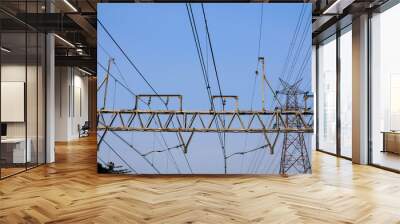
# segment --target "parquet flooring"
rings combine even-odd
[[[271,176],[187,176],[183,177],[173,176],[137,176],[96,174],[96,142],[94,138],[86,138],[80,141],[57,145],[56,163],[40,167],[0,181],[0,223],[211,223],[375,223],[400,223],[400,175],[368,166],[351,165],[351,162],[318,152],[313,153],[313,174],[289,177]]]

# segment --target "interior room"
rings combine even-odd
[[[400,37],[400,33],[396,31],[397,23],[400,19],[400,5],[397,5],[381,13],[372,15],[371,22],[371,51],[375,53],[372,54],[371,73],[371,85],[370,89],[371,93],[371,135],[372,145],[371,162],[376,165],[400,171],[400,102],[398,98],[400,91],[400,65],[397,59],[400,48],[400,44],[398,40]]]
[[[44,72],[45,60],[45,36],[33,29],[24,29],[23,31],[7,32],[1,32],[1,86],[1,158],[0,165],[2,178],[33,168],[45,162],[45,76]]]
[[[155,44],[150,34],[138,41],[137,35],[145,35],[133,26],[133,22],[118,19],[124,15],[112,16],[121,25],[108,27],[110,47],[98,45],[98,32],[106,32],[98,16],[98,4],[136,4],[148,7],[157,2],[120,0],[0,0],[0,223],[400,223],[400,4],[398,0],[352,0],[287,1],[275,0],[251,5],[255,8],[254,13],[245,18],[235,18],[248,32],[243,32],[236,23],[228,23],[226,28],[239,35],[227,39],[217,35],[216,23],[224,20],[223,14],[216,16],[220,3],[176,3],[175,22],[182,26],[182,46],[188,51],[181,55],[183,59],[174,63],[171,58],[161,58],[169,64],[162,66],[146,49],[147,44]],[[177,83],[188,90],[204,85],[202,77],[194,77],[194,70],[210,72],[211,81],[209,84],[217,95],[217,69],[221,77],[222,90],[227,91],[224,84],[238,82],[228,71],[236,72],[235,66],[251,60],[251,67],[242,74],[254,79],[254,67],[265,46],[261,44],[273,36],[271,32],[277,32],[267,25],[273,20],[261,24],[274,12],[268,13],[264,4],[284,4],[297,10],[288,11],[292,17],[299,18],[290,23],[283,18],[279,22],[287,23],[279,28],[290,33],[287,47],[266,60],[267,77],[275,60],[288,60],[282,68],[272,72],[277,76],[283,71],[298,70],[305,55],[297,57],[297,49],[301,48],[301,30],[311,31],[312,51],[309,62],[312,71],[310,82],[304,84],[312,90],[306,94],[312,97],[309,111],[299,111],[311,115],[310,169],[298,175],[280,173],[281,167],[265,160],[263,165],[277,167],[275,175],[260,173],[227,175],[219,171],[218,175],[185,173],[184,175],[164,171],[165,174],[138,175],[126,173],[130,168],[141,167],[140,163],[128,163],[128,156],[140,154],[138,160],[153,170],[157,160],[150,153],[179,153],[182,167],[186,165],[183,140],[178,146],[163,142],[163,138],[126,135],[125,138],[110,134],[124,146],[114,151],[114,148],[105,145],[99,150],[102,133],[108,132],[111,126],[99,126],[99,121],[116,119],[119,126],[129,130],[124,121],[133,121],[134,117],[119,115],[99,118],[106,101],[97,96],[104,89],[103,77],[109,77],[109,91],[119,85],[125,92],[115,96],[115,99],[132,97],[132,107],[125,112],[132,114],[136,93],[155,94],[149,85],[160,90],[166,83],[163,71],[179,68]],[[223,47],[232,43],[242,35],[261,51],[246,44],[236,46],[249,54],[239,54],[229,66],[218,66],[227,60],[220,54]],[[119,72],[137,78],[141,83],[134,83],[133,91],[124,84],[116,66],[108,70],[106,62],[117,54],[126,67]],[[168,30],[157,31],[164,37],[164,44],[155,45],[165,50],[171,47]],[[247,157],[246,164],[258,164],[267,151]],[[174,164],[167,157],[158,157],[160,164],[174,171]],[[149,153],[137,153],[135,145],[123,140],[128,139],[147,148]],[[136,35],[115,36],[116,29],[134,30]],[[215,145],[198,140],[198,146],[215,146],[220,140],[215,132]],[[148,20],[136,21],[150,31],[154,31]],[[198,85],[185,85],[183,80],[199,78]],[[309,4],[309,17],[304,16],[300,4]],[[160,68],[161,78],[149,75],[149,71]],[[226,140],[230,144],[242,148],[236,143],[243,139]],[[150,103],[146,97],[140,109],[147,108]],[[199,162],[196,165],[207,171],[210,167]],[[216,159],[207,154],[203,157],[206,162]],[[247,145],[260,143],[249,137]],[[152,22],[157,14],[146,14]],[[103,159],[113,155],[115,163]],[[166,114],[163,103],[157,109]],[[190,14],[190,8],[203,9]],[[199,51],[209,56],[201,59]],[[195,27],[202,35],[196,38]],[[161,22],[173,24],[170,18]],[[240,171],[241,161],[235,157]],[[202,113],[212,114],[212,109]],[[244,84],[236,88],[246,89]],[[248,100],[239,98],[250,105]],[[229,53],[237,49],[229,48]],[[155,143],[164,147],[154,147]]]

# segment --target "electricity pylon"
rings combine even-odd
[[[304,132],[301,131],[297,132],[293,132],[291,133],[285,132],[282,146],[282,150],[280,168],[280,175],[287,175],[291,170],[295,170],[299,173],[311,173],[311,166],[307,148],[307,145],[305,141]],[[284,98],[284,104],[282,110],[289,110],[302,112],[306,112],[310,110],[310,108],[308,108],[306,103],[308,98],[313,96],[307,92],[299,90],[299,85],[301,80],[296,81],[295,83],[291,85],[281,79],[280,80],[283,86],[282,90],[277,91],[277,95],[282,95]],[[307,123],[307,121],[302,120],[303,118],[299,116],[285,116],[285,122],[288,128],[296,128],[301,126],[305,123]]]
[[[97,116],[98,148],[105,147],[112,148],[105,139],[106,135],[112,133],[142,157],[144,161],[154,168],[156,173],[160,173],[153,163],[146,158],[147,154],[139,152],[134,146],[118,134],[118,132],[169,132],[176,133],[179,143],[176,147],[181,147],[184,157],[188,152],[190,143],[195,132],[200,133],[256,133],[263,134],[266,144],[255,150],[268,150],[272,155],[280,139],[280,134],[284,134],[283,147],[281,159],[280,173],[285,175],[292,169],[296,169],[300,173],[310,173],[311,167],[303,134],[313,133],[313,111],[306,106],[308,92],[298,91],[299,81],[292,85],[281,80],[284,87],[282,91],[274,91],[266,76],[266,71],[263,57],[257,58],[262,66],[261,80],[262,84],[262,108],[257,110],[240,110],[238,96],[230,95],[222,95],[212,96],[213,101],[217,98],[222,98],[223,102],[229,99],[235,100],[234,109],[225,110],[224,106],[221,111],[212,107],[210,110],[192,111],[183,109],[183,96],[175,94],[151,94],[141,95],[132,93],[128,87],[121,84],[120,87],[125,89],[135,96],[135,106],[127,105],[127,109],[116,109],[107,104],[109,79],[113,77],[115,84],[118,80],[110,72],[114,59],[110,58],[104,79],[99,84],[97,91],[103,95],[103,105],[98,107]],[[267,109],[265,98],[268,88],[279,106]],[[153,99],[157,99],[164,104],[165,109],[152,109],[155,103]],[[243,155],[254,150],[239,152],[224,156],[225,164],[227,159],[235,155]],[[282,104],[277,94],[284,94],[286,101]],[[300,106],[298,98],[304,96],[304,106]],[[175,147],[167,147],[166,151]]]

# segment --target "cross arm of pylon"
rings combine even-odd
[[[210,132],[249,133],[263,133],[294,132],[313,133],[313,127],[312,123],[304,122],[314,115],[312,111],[291,110],[255,111],[242,111],[238,110],[232,111],[193,111],[159,110],[99,110],[98,115],[99,119],[98,124],[98,130],[158,132]],[[219,120],[226,120],[227,122],[220,122],[219,128],[215,127]],[[291,125],[295,119],[297,125]],[[172,121],[176,121],[176,125],[172,125]]]

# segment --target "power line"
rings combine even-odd
[[[258,153],[254,153],[253,155],[252,153],[252,156],[250,160],[250,163],[247,168],[247,173],[249,173],[253,172],[255,164],[255,161],[256,163],[258,157],[255,155]],[[260,139],[259,142],[260,145],[261,143],[263,140],[264,139]]]
[[[137,95],[127,86],[118,80],[112,73],[108,72],[108,75],[114,79],[116,83],[117,82],[118,83],[132,95],[135,96]],[[107,72],[107,70],[104,65],[103,65],[99,62],[96,63],[100,66],[100,68],[106,72]]]
[[[302,37],[301,35],[301,41],[298,46],[296,50],[296,53],[294,57],[292,62],[292,66],[290,67],[289,74],[287,78],[288,82],[289,80],[290,82],[293,75],[293,71],[300,55],[301,51],[302,47],[303,48],[305,40],[307,39],[306,37],[308,32],[311,27],[311,23],[307,23],[309,24],[303,29]],[[306,20],[306,22],[310,20],[311,20],[311,13],[310,15]],[[310,49],[309,46],[308,49]]]
[[[143,74],[133,62],[127,54],[118,43],[108,30],[98,18],[97,20],[98,22],[103,29],[117,47],[121,52],[127,60],[135,70],[145,82],[151,89],[160,100],[165,106],[168,109],[167,103],[162,98],[155,89],[145,77]],[[168,146],[165,141],[163,142],[166,144],[167,148]],[[177,132],[176,134],[178,139],[179,139]],[[185,156],[185,160],[187,160],[186,154]],[[174,125],[174,122],[172,122],[172,125]],[[162,136],[164,138],[162,134],[163,133],[160,133]],[[192,170],[191,167],[190,168],[189,166],[190,170]],[[189,162],[188,164],[189,165],[190,167]]]
[[[201,3],[202,11],[205,24],[207,36],[208,37],[208,41],[210,48],[213,64],[216,77],[218,87],[220,95],[221,96],[223,96],[221,86],[219,77],[218,73],[215,59],[214,52],[212,45],[211,39],[208,26],[207,20],[203,3]],[[222,104],[224,108],[225,104],[225,103],[223,99],[221,98]]]
[[[97,157],[100,161],[100,162],[104,164],[102,165],[107,165],[107,164],[101,157],[97,156]]]
[[[208,41],[212,58],[214,70],[216,78],[220,96],[224,96],[223,95],[219,77],[218,73],[215,59],[214,52],[212,45],[208,24],[204,7],[203,3],[201,3],[203,17],[205,25]],[[227,171],[227,165],[225,157],[226,157],[226,134],[224,131],[221,147],[223,152],[224,160],[224,166],[225,174]],[[222,109],[225,110],[225,100],[221,97]],[[221,122],[223,122],[223,127],[225,124],[225,119]],[[219,136],[221,142],[221,137],[219,134]]]
[[[208,74],[208,70],[205,65],[199,37],[195,20],[192,8],[190,3],[187,3],[186,6],[187,11],[192,31],[193,36],[195,41],[197,53],[202,69],[204,81],[205,81],[206,89],[212,110],[215,110],[215,106],[212,97],[212,93]],[[227,170],[226,163],[225,155],[226,157],[225,146],[225,133],[223,134],[224,136],[222,137],[220,132],[218,132],[218,137],[221,148],[223,152],[224,160],[224,166],[225,174]],[[219,124],[217,120],[216,125],[217,129],[219,129]],[[222,95],[221,88],[220,90],[220,95]],[[215,66],[214,67],[215,71],[217,71]],[[207,32],[207,37],[209,37],[209,35]],[[223,109],[224,107],[224,102],[223,104]],[[214,63],[215,64],[215,61],[213,61]],[[221,100],[223,100],[222,97]]]
[[[149,87],[160,99],[165,105],[167,103],[160,97],[158,93],[155,89],[145,77],[135,64],[133,62],[123,49],[121,47],[108,30],[98,18],[97,20],[98,22],[103,29],[111,39],[127,60],[132,66],[139,75],[145,82]]]
[[[168,150],[177,149],[178,149],[183,145],[175,145],[177,146],[170,147],[166,149],[160,150],[154,150],[141,154],[142,156],[146,156],[145,157],[154,153],[159,153],[164,152]]]
[[[310,61],[311,55],[311,49],[309,48],[306,53],[306,57],[304,57],[303,61],[300,67],[297,75],[294,81],[296,82],[300,80],[303,76],[303,74],[305,70],[307,63],[308,62]]]
[[[131,171],[132,171],[136,173],[137,173],[137,171],[125,161],[121,155],[118,154],[120,153],[117,153],[115,149],[109,144],[108,144],[106,140],[103,140],[103,141],[114,153],[115,154],[116,154],[119,159],[125,163],[126,167],[127,165],[129,169],[130,167]]]
[[[299,18],[298,20],[290,43],[288,53],[287,55],[283,66],[281,75],[282,79],[286,79],[287,77],[287,70],[289,66],[290,61],[293,55],[293,51],[297,41],[298,34],[300,31],[300,27],[301,27],[305,12],[305,5],[303,4],[299,14]],[[281,99],[281,96],[279,96],[279,99]],[[279,86],[281,85],[280,83]],[[276,106],[276,101],[275,104]]]
[[[128,87],[121,83],[115,76],[110,73],[108,73],[110,76],[111,77],[114,79],[115,83],[119,83],[120,85],[121,86],[125,88],[130,93],[134,96],[136,96],[136,94]],[[115,133],[113,132],[118,137],[122,140],[132,148],[139,154],[142,154],[133,147],[133,145],[132,145],[127,142],[121,137]],[[106,68],[100,63],[98,61],[99,66],[105,71],[107,72]],[[176,164],[175,159],[171,154],[172,161],[173,159],[174,164]],[[148,106],[147,102],[146,102],[141,99],[140,99],[144,104]],[[159,172],[156,168],[157,172],[158,174]],[[167,147],[168,149],[168,145],[166,145]],[[161,135],[163,134],[161,133],[160,133]],[[176,169],[179,170],[179,168]],[[148,160],[147,162],[149,162]],[[186,156],[185,157],[186,159]],[[190,169],[191,171],[191,168]]]
[[[261,43],[262,37],[263,19],[263,8],[264,4],[262,2],[261,5],[260,14],[259,33],[258,44],[257,59],[256,72],[257,72],[259,65],[260,60],[259,59],[261,55]],[[250,110],[253,110],[253,106],[255,94],[256,85],[257,81],[257,73],[254,77],[254,79],[252,89],[251,101]],[[245,141],[243,149],[243,151],[247,148],[248,140],[248,133],[246,133],[245,136]]]
[[[260,146],[253,149],[251,149],[247,151],[237,152],[230,155],[226,156],[227,159],[233,156],[238,155],[242,155],[256,151],[267,147],[267,145],[262,145],[264,146]]]
[[[282,76],[283,79],[286,75],[286,71],[288,66],[288,64],[291,58],[293,49],[297,40],[298,32],[299,32],[301,23],[303,19],[304,13],[304,5],[303,3],[299,16],[299,20],[298,18],[297,22],[292,39],[290,43],[288,53],[286,57],[285,62],[283,67],[281,76]]]
[[[137,154],[141,156],[143,154],[131,144],[125,139],[121,136],[115,132],[113,131],[110,132],[112,133],[128,146],[130,148],[134,150]],[[142,157],[158,174],[160,174],[160,171],[155,167],[153,163],[150,162],[147,158],[142,156]]]
[[[203,75],[203,77],[206,87],[206,89],[210,103],[211,109],[214,110],[214,104],[213,104],[211,88],[208,74],[204,61],[204,59],[200,43],[196,24],[191,5],[190,3],[186,3],[186,7],[193,35],[196,47],[197,53],[200,63]]]

